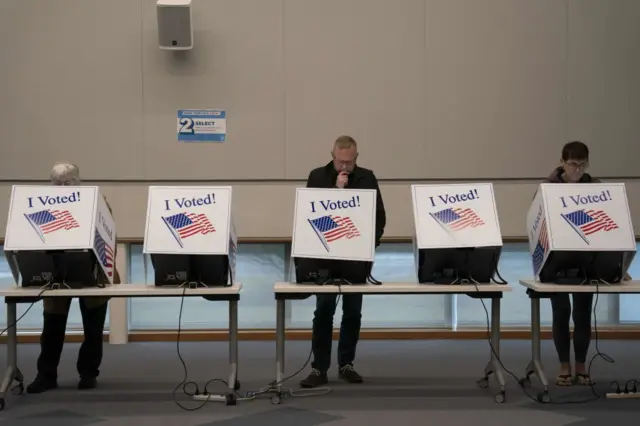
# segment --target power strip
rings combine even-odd
[[[225,396],[224,395],[214,394],[199,394],[192,396],[193,400],[197,401],[206,402],[226,402],[227,400]]]
[[[608,393],[606,394],[606,398],[615,399],[640,399],[640,392],[621,392],[619,393]]]

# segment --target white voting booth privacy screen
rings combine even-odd
[[[116,224],[98,187],[92,186],[27,186],[19,185],[12,188],[4,248],[5,252],[56,250],[93,250],[106,276],[113,284],[116,236]],[[14,271],[14,278],[18,281],[17,272]]]
[[[146,225],[143,251],[147,254],[179,254],[228,255],[235,252],[237,242],[231,214],[232,187],[167,187],[151,186],[149,189]]]
[[[481,247],[497,247],[502,246],[502,239],[492,184],[488,183],[476,184],[418,185],[411,185],[414,217],[414,248],[419,249],[446,248]]]
[[[636,247],[635,238],[624,183],[570,184],[545,184],[540,185],[527,215],[527,228],[534,275],[537,276],[544,265],[551,251],[615,251],[635,253]]]
[[[298,188],[296,194],[292,249],[292,257],[364,261],[373,262],[375,246],[376,190],[350,189],[330,189]]]

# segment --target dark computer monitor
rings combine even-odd
[[[155,286],[178,286],[199,287],[228,286],[230,273],[229,262],[227,255],[193,255],[171,254],[151,254],[151,259],[154,270],[155,280]]]
[[[307,258],[294,258],[294,264],[297,284],[307,284],[311,283],[320,285],[331,284],[366,284],[371,272],[372,266],[372,262]]]
[[[93,250],[48,250],[46,251],[24,251],[14,252],[23,287],[40,287],[47,286],[63,288],[79,288],[97,286],[107,281],[102,279],[104,275]]]
[[[624,274],[624,259],[625,253],[617,251],[551,251],[539,274],[539,280],[544,283],[571,284],[610,283],[618,283],[622,281]]]
[[[476,248],[454,248],[420,249],[418,253],[417,266],[419,283],[450,284],[457,284],[465,282],[474,283],[489,283],[496,273],[502,247],[478,247]]]

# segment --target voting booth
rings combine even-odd
[[[12,187],[4,249],[17,285],[28,286],[77,288],[87,286],[103,285],[107,282],[113,284],[116,236],[116,226],[105,200],[97,186],[19,186]]]
[[[625,187],[624,183],[564,184],[545,183],[540,185],[527,215],[527,227],[530,253],[534,276],[541,282],[564,284],[586,284],[591,282],[616,283],[622,280],[635,255],[636,249],[635,235],[629,210]]]
[[[145,273],[150,257],[154,272],[154,281],[156,286],[182,286],[195,287],[224,286],[231,285],[235,279],[237,236],[231,212],[232,187],[208,187],[204,186],[188,187],[173,186],[169,187],[149,186],[147,214],[143,252],[145,256]]]
[[[411,185],[414,219],[414,232],[413,241],[417,275],[419,283],[456,284],[464,282],[488,283],[496,273],[502,247],[502,240],[492,184],[488,183],[472,184],[424,185]]]
[[[330,284],[335,283],[364,284],[370,275],[375,253],[375,235],[377,191],[360,189],[332,189],[298,188],[296,192],[292,249],[292,255],[295,273],[295,282],[302,283]]]

